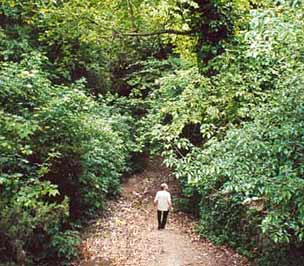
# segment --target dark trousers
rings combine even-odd
[[[162,211],[158,210],[157,212],[158,224],[158,229],[164,229],[166,224],[169,211]]]

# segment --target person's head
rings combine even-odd
[[[164,190],[168,190],[168,185],[166,183],[162,183],[161,185],[161,189]]]

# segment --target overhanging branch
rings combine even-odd
[[[191,30],[185,31],[181,31],[170,29],[166,30],[164,30],[153,32],[145,32],[147,33],[139,32],[123,33],[119,33],[122,35],[125,36],[135,37],[146,36],[150,36],[166,34],[181,35],[190,35],[195,33],[195,31]]]
[[[196,33],[196,31],[194,30],[187,30],[183,31],[171,29],[167,29],[151,32],[122,32],[116,29],[103,25],[101,26],[107,30],[112,31],[113,35],[120,36],[139,37],[151,36],[167,34],[178,35],[192,35]],[[97,22],[90,18],[86,18],[92,23],[94,23],[94,24],[99,26],[99,24]]]

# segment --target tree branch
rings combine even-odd
[[[171,29],[166,29],[153,32],[121,32],[113,28],[103,25],[104,28],[108,30],[113,32],[113,35],[135,37],[139,37],[152,36],[165,34],[180,35],[191,35],[196,33],[196,31],[194,30],[187,30],[183,31]],[[99,24],[97,22],[90,18],[86,18],[92,23],[94,23],[94,24],[99,26]],[[135,28],[135,30],[139,30],[137,29]]]
[[[126,36],[136,37],[145,36],[150,36],[166,34],[183,35],[190,35],[195,33],[195,31],[191,30],[186,31],[182,31],[170,29],[166,30],[162,30],[154,32],[145,32],[147,33],[140,32],[122,33],[120,33],[121,35]]]

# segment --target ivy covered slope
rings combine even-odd
[[[66,72],[61,72],[57,61],[49,56],[47,47],[40,43],[38,39],[39,30],[24,21],[36,9],[26,9],[26,4],[35,6],[34,1],[20,1],[20,5],[15,1],[9,1],[6,5],[1,2],[0,53],[0,265],[61,265],[77,256],[80,240],[78,231],[82,221],[95,215],[103,209],[106,197],[118,194],[120,187],[120,177],[129,167],[130,152],[135,148],[131,131],[133,118],[126,113],[122,115],[119,110],[107,105],[103,97],[93,98],[84,80],[74,81],[65,74],[72,75],[79,65],[75,61],[74,69],[66,67]],[[68,60],[68,57],[61,56],[61,60]]]
[[[142,122],[143,141],[153,144],[157,151],[161,150],[168,166],[172,167],[183,185],[186,198],[197,206],[201,221],[199,230],[202,235],[217,243],[228,243],[252,259],[254,265],[302,265],[304,252],[304,225],[303,132],[303,101],[304,41],[303,8],[298,1],[284,3],[270,3],[252,7],[247,26],[234,36],[232,41],[225,44],[225,51],[215,57],[202,67],[184,63],[179,67],[157,80],[149,97],[150,110]],[[152,130],[147,131],[146,125]]]

